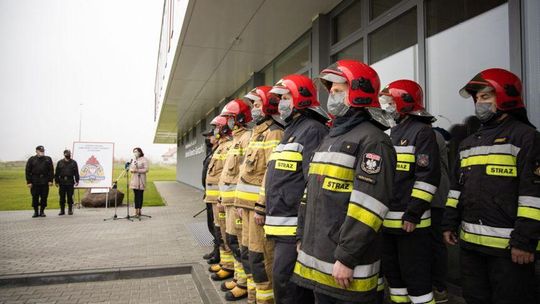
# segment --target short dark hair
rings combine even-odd
[[[141,148],[139,147],[137,147],[132,150],[135,151],[135,150],[139,152],[141,157],[145,155],[144,154]]]

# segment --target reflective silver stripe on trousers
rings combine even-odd
[[[401,220],[405,212],[390,211],[386,214],[385,218],[391,220]],[[422,219],[426,219],[431,217],[431,214],[430,210],[428,210],[424,212],[421,218]]]
[[[462,192],[454,190],[450,190],[448,194],[448,198],[450,198],[458,200],[460,196],[460,193]]]
[[[538,208],[540,209],[540,199],[539,197],[529,196],[519,196],[518,201],[520,206],[525,206],[529,207]]]
[[[296,226],[298,222],[298,218],[296,217],[286,217],[270,216],[266,216],[265,219],[265,224],[267,225],[280,226]]]
[[[319,162],[335,164],[349,168],[353,168],[355,163],[356,157],[342,153],[336,152],[316,152],[313,157],[312,162]]]
[[[297,258],[299,262],[306,266],[320,271],[331,276],[333,271],[334,263],[331,263],[323,261],[307,254],[301,250],[300,251]],[[353,272],[353,278],[366,278],[371,277],[379,273],[380,265],[380,261],[376,261],[376,262],[372,264],[362,265],[355,266]]]
[[[262,187],[258,186],[251,185],[245,184],[237,184],[236,189],[238,191],[247,192],[252,193],[259,194],[260,188]]]
[[[472,156],[482,155],[495,154],[509,154],[515,156],[517,156],[521,148],[511,144],[501,144],[503,145],[482,146],[474,147],[460,152],[460,158],[466,158]]]
[[[431,194],[435,194],[437,187],[425,182],[420,181],[416,181],[413,186],[414,188],[422,190],[427,192]]]
[[[230,184],[232,185],[219,185],[219,190],[222,192],[234,191],[236,189],[236,185],[234,185]]]
[[[382,218],[384,218],[387,212],[388,212],[388,208],[382,203],[376,199],[362,192],[355,190],[353,190],[351,194],[350,201],[359,205],[365,207],[373,212]]]
[[[409,295],[409,299],[415,304],[428,303],[433,300],[433,293],[431,292],[429,293],[424,295],[418,296],[413,296]]]
[[[479,235],[496,237],[509,239],[510,235],[514,228],[500,228],[483,225],[470,223],[466,222],[461,222],[461,228],[466,232],[471,233]]]
[[[396,153],[401,153],[414,154],[415,152],[415,146],[394,146]]]
[[[390,293],[391,295],[402,296],[408,296],[408,290],[405,288],[389,288]]]

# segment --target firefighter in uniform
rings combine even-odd
[[[283,135],[283,129],[272,116],[278,114],[279,97],[269,93],[271,86],[261,86],[254,89],[244,97],[253,101],[252,116],[256,125],[253,129],[248,147],[245,152],[245,160],[241,167],[236,192],[235,206],[241,210],[242,216],[242,262],[247,275],[248,291],[248,303],[274,303],[271,279],[271,270],[273,258],[269,243],[265,241],[263,225],[258,225],[255,221],[255,207],[258,201],[260,190],[271,153],[281,140]]]
[[[232,143],[232,130],[228,127],[226,118],[222,116],[217,116],[209,123],[214,127],[213,132],[217,141],[217,146],[209,163],[206,177],[205,198],[205,203],[211,203],[214,215],[215,234],[219,247],[219,264],[212,265],[209,269],[210,272],[216,273],[222,270],[230,273],[234,272],[233,256],[231,250],[224,241],[225,231],[225,210],[219,203],[219,198],[220,194],[218,185],[227,155]]]
[[[535,254],[540,236],[540,134],[528,120],[522,95],[522,84],[517,76],[503,69],[493,68],[480,72],[461,89],[461,96],[472,96],[475,103],[475,113],[482,123],[480,129],[462,142],[458,150],[459,158],[451,178],[452,182],[446,205],[443,227],[445,241],[454,246],[458,241],[457,233],[459,228],[461,279],[463,295],[468,304],[485,303],[501,304],[512,303],[528,304],[538,303],[535,293]]]
[[[60,210],[59,214],[60,216],[65,214],[65,210],[66,198],[67,196],[68,210],[68,214],[71,215],[73,214],[73,202],[74,186],[77,186],[79,182],[79,172],[77,162],[71,158],[71,151],[65,149],[64,154],[64,159],[58,161],[55,172],[55,183],[58,188],[59,186],[60,206]]]
[[[378,303],[380,296],[379,289],[383,287],[380,271],[382,238],[381,228],[390,198],[396,157],[389,138],[384,132],[387,127],[378,102],[380,83],[377,73],[369,66],[354,60],[340,60],[321,72],[320,79],[329,91],[327,107],[330,114],[335,117],[329,133],[316,150],[311,160],[306,190],[307,200],[303,205],[298,227],[299,248],[298,259],[294,269],[293,281],[314,291],[316,303]]]
[[[226,235],[225,240],[227,244],[231,249],[234,257],[234,279],[236,283],[234,287],[230,290],[226,289],[225,299],[231,301],[242,299],[247,297],[247,277],[241,262],[241,256],[240,247],[242,228],[242,221],[239,213],[234,205],[236,193],[236,187],[238,180],[240,171],[240,167],[244,160],[245,154],[251,135],[251,131],[247,129],[247,124],[252,121],[250,101],[241,99],[234,99],[226,105],[222,111],[221,115],[227,118],[227,123],[229,128],[233,129],[233,141],[224,164],[224,168],[219,181],[220,199],[220,204],[225,207],[226,219]],[[231,277],[233,273],[220,271],[212,275],[212,280],[223,280]]]
[[[439,185],[441,173],[439,147],[434,131],[431,126],[433,116],[425,111],[422,88],[414,81],[403,79],[389,83],[380,93],[380,102],[384,109],[393,116],[397,124],[391,130],[390,134],[397,156],[397,160],[392,199],[390,201],[389,210],[383,222],[383,271],[389,287],[390,299],[393,303],[435,303],[433,296],[433,286],[431,278],[432,245],[431,230],[431,203]]]
[[[213,250],[207,254],[203,255],[203,259],[207,260],[207,264],[214,264],[219,263],[220,259],[220,248],[219,239],[216,233],[216,229],[212,203],[206,203],[207,219],[207,226],[209,231],[213,237]],[[211,123],[212,129],[206,131],[201,134],[205,137],[206,155],[203,161],[202,176],[202,185],[205,190],[205,196],[206,194],[206,179],[209,165],[212,159],[213,154],[218,145],[217,139],[215,137],[213,128],[216,128]],[[204,196],[203,199],[204,202]]]
[[[25,173],[27,185],[30,189],[32,197],[32,206],[34,210],[33,218],[40,216],[41,217],[46,217],[44,211],[47,205],[47,200],[50,186],[52,186],[54,175],[54,171],[52,159],[48,156],[44,155],[45,150],[43,146],[36,146],[36,155],[29,158],[26,164]],[[39,207],[39,213],[37,212]]]
[[[274,257],[272,268],[272,280],[275,303],[308,303],[313,301],[313,295],[310,291],[297,285],[290,281],[297,256],[296,245],[296,231],[299,205],[304,193],[307,177],[310,157],[328,131],[325,125],[327,118],[320,110],[315,88],[311,79],[302,75],[288,75],[283,78],[274,86],[270,92],[279,95],[281,99],[278,107],[280,118],[286,127],[281,141],[272,154],[266,171],[259,201],[255,208],[256,216],[256,221],[262,222],[264,217],[264,229],[267,241],[273,247]]]

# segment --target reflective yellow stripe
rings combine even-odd
[[[411,195],[413,197],[415,197],[423,200],[429,203],[432,201],[433,197],[433,195],[425,191],[419,189],[413,188]]]
[[[253,201],[257,202],[259,198],[259,194],[258,193],[254,193],[239,191],[237,189],[236,194],[236,198],[237,198],[249,201]]]
[[[401,171],[410,171],[410,165],[409,163],[399,162],[396,165],[396,170]]]
[[[261,187],[259,193],[259,195],[264,196],[265,196],[265,188],[263,187]]]
[[[295,226],[272,226],[266,225],[265,224],[264,229],[266,235],[283,236],[295,236],[296,234],[297,227]]]
[[[380,229],[381,224],[383,223],[383,219],[382,219],[370,211],[356,204],[350,203],[348,208],[347,215],[365,224],[370,227],[376,231]]]
[[[209,196],[219,196],[220,192],[219,190],[206,190],[206,195]]]
[[[244,149],[242,148],[233,149],[235,148],[231,149],[230,148],[227,154],[228,156],[239,155],[243,155],[244,153]]]
[[[469,233],[461,229],[460,238],[467,242],[490,247],[505,249],[509,247],[509,239],[490,236],[486,236]]]
[[[315,282],[338,289],[343,289],[335,280],[333,276],[324,273],[314,269],[306,267],[297,261],[293,272],[302,277]],[[378,274],[368,278],[354,278],[347,289],[347,291],[367,292],[377,288]]]
[[[257,289],[256,294],[256,299],[264,301],[270,300],[274,298],[274,294],[272,289],[266,290],[261,289]]]
[[[223,198],[234,198],[235,196],[236,191],[234,190],[230,191],[220,191],[220,196]]]
[[[398,153],[397,156],[397,161],[399,162],[414,163],[415,161],[415,155],[413,154],[406,154]]]
[[[457,208],[458,202],[458,200],[453,198],[448,198],[446,202],[446,206],[448,207]]]
[[[281,160],[298,161],[302,161],[303,159],[303,157],[301,153],[300,152],[282,151],[280,152],[273,152],[271,155],[270,160],[276,160],[280,159]]]
[[[531,207],[519,206],[517,216],[519,217],[523,217],[532,219],[538,221],[540,221],[540,209],[532,208]]]
[[[219,154],[215,153],[212,157],[212,159],[221,160],[225,160],[227,157],[227,153]]]
[[[353,181],[354,177],[354,170],[352,169],[340,167],[335,165],[318,163],[310,163],[309,174],[314,174],[327,176],[344,180],[349,181]]]
[[[464,167],[476,165],[484,165],[488,164],[493,165],[501,165],[516,166],[516,157],[511,155],[493,154],[488,155],[480,155],[468,157],[461,160],[461,167]]]
[[[273,148],[279,144],[279,140],[272,140],[268,141],[255,141],[251,142],[248,144],[248,148],[257,148],[264,149]]]
[[[383,226],[389,228],[402,228],[403,223],[401,219],[384,219]],[[423,228],[430,227],[431,225],[431,218],[426,218],[428,219],[422,219],[420,223],[416,225],[416,228]]]
[[[407,296],[394,295],[390,295],[390,300],[394,303],[410,303],[409,297]]]

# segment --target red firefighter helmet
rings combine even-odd
[[[496,99],[496,108],[502,111],[511,110],[525,107],[522,97],[522,84],[520,79],[514,74],[504,69],[498,68],[492,68],[481,71],[473,78],[459,91],[461,96],[465,98],[472,97],[476,99],[475,93],[487,87],[491,88],[495,91]]]
[[[319,78],[329,91],[333,82],[342,83],[347,83],[349,86],[348,97],[347,102],[350,107],[380,107],[378,96],[380,88],[380,80],[376,71],[368,65],[356,60],[340,60],[321,71]]]
[[[227,125],[227,118],[223,116],[219,115],[218,114],[210,123],[210,125],[213,126],[218,129],[220,134],[223,135],[229,135],[231,132]]]
[[[270,86],[258,86],[245,95],[245,97],[254,101],[261,100],[262,104],[262,112],[266,115],[273,115],[278,114],[278,107],[280,99],[278,96],[269,91],[273,88]]]
[[[220,115],[225,116],[234,116],[236,124],[240,125],[248,123],[252,120],[251,111],[251,106],[247,105],[245,101],[241,99],[234,99],[225,105]]]
[[[315,89],[314,85],[311,79],[303,75],[293,74],[284,77],[277,82],[270,91],[270,93],[281,95],[289,93],[291,94],[294,108],[299,109],[316,108],[321,105],[317,99],[317,93]]]
[[[381,91],[380,95],[391,96],[395,104],[397,112],[400,114],[409,114],[427,117],[434,117],[425,110],[423,99],[423,91],[420,85],[414,81],[405,79],[397,80],[390,83]]]

